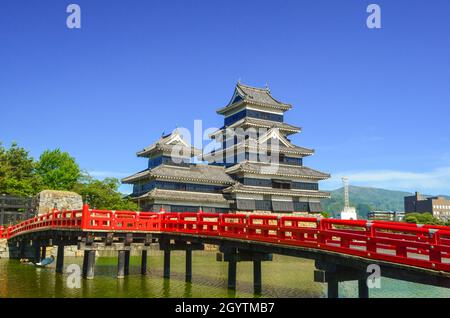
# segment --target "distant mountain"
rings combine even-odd
[[[381,210],[404,211],[404,197],[411,195],[413,193],[367,187],[349,186],[350,206],[356,207],[359,217],[363,218],[367,218],[367,213],[371,210]],[[344,204],[344,192],[343,187],[335,190],[331,191],[331,198],[329,199],[322,200],[323,209],[331,214],[335,217],[339,217]]]

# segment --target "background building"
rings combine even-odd
[[[320,199],[329,198],[330,194],[319,190],[318,182],[331,176],[303,165],[303,159],[313,154],[314,150],[296,146],[287,137],[302,130],[298,127],[284,123],[284,113],[293,106],[278,101],[272,97],[268,88],[255,88],[238,83],[229,104],[216,112],[224,116],[224,126],[209,136],[218,143],[217,149],[201,155],[201,151],[190,146],[178,132],[164,136],[154,144],[136,154],[149,159],[148,168],[121,181],[135,185],[131,197],[140,204],[141,209],[157,211],[162,207],[167,211],[197,211],[200,207],[204,211],[219,212],[232,211],[270,213],[298,213],[305,214],[322,212]],[[194,164],[190,158],[195,156],[210,164]],[[242,135],[236,135],[235,131],[244,131]],[[173,156],[181,151],[182,155]],[[174,152],[174,147],[180,148]]]
[[[32,197],[19,197],[3,194],[0,197],[0,226],[12,224],[16,223],[21,220],[24,220],[30,218],[35,215],[35,214],[32,208]]]
[[[371,220],[396,221],[400,221],[404,220],[405,212],[393,211],[371,211],[369,212],[368,213],[368,219]]]
[[[443,197],[424,197],[418,191],[412,196],[408,196],[404,198],[404,203],[405,213],[430,213],[437,218],[446,221],[450,219],[450,200]]]

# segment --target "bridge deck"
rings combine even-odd
[[[182,213],[166,213],[94,210],[85,205],[81,211],[56,211],[4,228],[0,228],[0,236],[9,240],[16,241],[28,235],[35,235],[39,233],[64,231],[78,233],[77,235],[109,233],[151,234],[156,237],[167,236],[220,244],[228,241],[273,253],[278,252],[282,254],[318,259],[324,255],[333,256],[337,261],[350,262],[352,267],[361,267],[376,262],[392,269],[408,269],[408,273],[415,272],[438,278],[450,278],[450,227],[422,225],[394,222],[355,220],[319,219],[308,217],[242,214]]]

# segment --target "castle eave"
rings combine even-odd
[[[214,193],[204,193],[184,191],[168,190],[158,189],[154,189],[138,197],[134,198],[135,201],[139,199],[145,199],[167,201],[172,202],[172,201],[195,202],[203,204],[207,203],[212,204],[228,204],[229,202],[222,194]]]
[[[237,164],[228,168],[226,171],[230,174],[243,173],[247,173],[265,175],[271,175],[289,177],[309,179],[316,180],[324,180],[330,178],[330,175],[304,166],[299,166],[279,164],[272,164],[256,162],[245,161],[245,162]]]
[[[225,193],[241,193],[250,194],[273,195],[286,196],[297,197],[301,197],[318,198],[322,199],[326,198],[330,198],[331,194],[328,192],[319,191],[299,190],[282,189],[266,188],[260,187],[246,186],[241,184],[237,184],[227,188],[222,191]]]

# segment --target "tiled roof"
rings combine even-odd
[[[193,192],[172,190],[154,189],[150,191],[134,199],[134,200],[146,198],[150,199],[168,201],[181,201],[198,202],[203,204],[208,203],[214,203],[227,204],[229,200],[226,200],[222,194],[218,193],[207,193]]]
[[[186,146],[179,142],[169,143],[176,133],[176,132],[161,137],[161,138],[154,143],[140,151],[136,153],[138,157],[147,157],[153,152],[157,151],[170,152],[172,151],[173,147],[177,146],[182,154],[187,154],[190,156],[198,155],[202,151],[192,146]]]
[[[248,140],[246,140],[225,149],[221,149],[205,154],[198,156],[202,160],[206,160],[213,159],[209,161],[214,162],[214,158],[219,159],[224,159],[222,154],[228,152],[229,150],[231,154],[236,148],[238,151],[248,150],[252,153],[257,153],[259,152],[265,154],[269,152],[274,153],[308,156],[312,155],[315,151],[312,149],[296,146],[289,147],[281,145],[278,145],[276,149],[271,149],[271,147],[267,145],[260,145],[256,142],[252,142]]]
[[[251,186],[244,185],[240,183],[237,183],[223,190],[224,193],[239,193],[260,194],[264,194],[262,195],[268,194],[284,196],[306,197],[317,198],[329,198],[331,193],[320,191],[299,190],[285,189],[280,189]]]
[[[264,104],[280,106],[289,106],[289,105],[281,102],[272,97],[268,88],[258,88],[245,85],[238,83],[236,86],[236,88],[242,97],[245,99]]]
[[[300,132],[302,127],[299,127],[285,123],[248,117],[246,117],[227,127],[228,128],[236,128],[241,127],[245,129],[249,127],[262,128],[270,129],[271,128],[278,128],[282,132],[287,135]],[[222,127],[222,128],[215,131],[209,135],[210,138],[224,132],[226,127]]]
[[[230,174],[242,172],[249,173],[267,175],[275,175],[284,176],[305,178],[318,180],[330,178],[330,175],[304,166],[289,165],[281,164],[272,164],[268,163],[256,162],[245,161],[230,167],[225,171]]]
[[[273,98],[268,88],[258,88],[245,85],[238,83],[235,89],[235,93],[233,97],[237,94],[241,97],[240,101],[234,103],[234,100],[230,101],[230,104],[216,111],[220,114],[225,112],[237,105],[243,102],[274,108],[282,110],[288,110],[293,107],[289,104],[283,103]]]
[[[233,184],[234,180],[225,172],[225,168],[221,166],[215,166],[203,164],[192,164],[186,167],[182,167],[162,164],[150,170],[142,171],[132,176],[123,179],[122,183],[133,183],[139,180],[152,178],[155,179],[166,179],[190,182],[208,183],[217,184]]]

